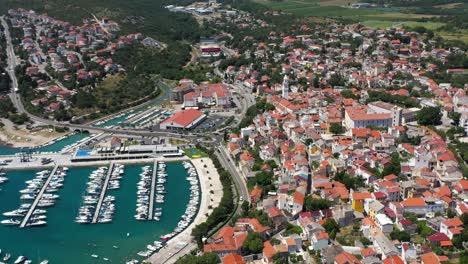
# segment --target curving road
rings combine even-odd
[[[141,130],[124,128],[105,128],[88,125],[71,124],[67,122],[60,122],[39,117],[32,114],[26,111],[22,102],[20,96],[17,92],[18,84],[15,73],[15,68],[17,65],[16,56],[14,52],[8,25],[3,16],[0,19],[2,24],[5,29],[5,34],[7,43],[8,66],[7,70],[12,81],[12,87],[10,95],[12,101],[18,112],[27,114],[32,121],[43,123],[49,125],[66,127],[73,131],[74,130],[87,131],[91,133],[105,133],[120,134],[142,136],[167,136],[184,137],[196,142],[201,136],[205,136],[207,135],[187,134],[182,134],[170,132]],[[216,147],[217,151],[216,154],[223,165],[226,168],[230,171],[239,192],[239,196],[246,200],[249,200],[249,193],[243,176],[239,174],[238,170],[236,169],[234,161],[232,161],[222,145],[220,137],[213,137],[216,139],[212,142]],[[243,87],[235,86],[233,87],[239,89],[242,95],[242,101],[240,106],[242,109],[242,114],[244,114],[249,106],[255,104],[255,97],[249,92],[243,91]],[[242,206],[238,206],[237,212],[240,212]]]
[[[18,86],[18,82],[15,73],[15,67],[18,65],[16,60],[16,56],[14,52],[13,46],[9,29],[9,27],[3,15],[0,18],[4,31],[7,44],[7,60],[8,66],[6,69],[10,77],[12,86],[11,92],[9,95],[12,101],[19,113],[25,112],[24,106],[22,105],[21,100],[17,92]]]
[[[250,202],[249,200],[250,198],[247,186],[243,176],[239,174],[239,173],[234,164],[234,161],[232,161],[228,154],[225,152],[225,148],[220,144],[217,148],[216,155],[220,161],[220,162],[223,166],[224,167],[229,170],[231,174],[234,181],[234,183],[237,187],[239,193],[239,197],[241,197],[245,200]],[[240,213],[241,209],[242,210],[241,206],[238,206],[236,213]],[[242,202],[239,203],[242,204]]]

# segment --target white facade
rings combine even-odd
[[[380,214],[382,213],[375,215],[375,221],[380,230],[384,233],[391,233],[393,230],[393,223],[391,219],[387,216],[384,214]]]
[[[289,92],[289,79],[287,75],[285,75],[283,80],[282,89],[282,97],[287,100],[288,100],[289,96],[288,94]]]

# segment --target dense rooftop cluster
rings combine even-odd
[[[8,12],[12,28],[13,43],[16,47],[16,51],[22,61],[18,70],[22,77],[26,78],[28,86],[34,88],[31,104],[49,113],[53,113],[61,109],[70,107],[72,103],[71,99],[79,88],[94,86],[109,75],[125,72],[124,68],[113,60],[112,56],[120,49],[131,46],[134,42],[153,47],[160,47],[158,42],[150,38],[146,38],[140,33],[118,36],[113,32],[119,29],[117,24],[104,17],[101,21],[95,20],[84,20],[84,24],[78,27],[68,22],[55,19],[45,14],[38,14],[31,10],[17,9]]]
[[[224,258],[224,263],[242,263],[260,258],[265,263],[279,263],[299,257],[305,259],[315,258],[320,263],[441,263],[457,257],[467,246],[468,192],[466,142],[468,107],[467,73],[460,61],[466,61],[465,51],[455,47],[447,47],[428,36],[409,31],[403,28],[373,29],[358,24],[342,25],[333,21],[295,25],[286,30],[278,29],[262,20],[250,19],[247,26],[245,19],[248,15],[240,13],[237,17],[215,19],[210,23],[232,35],[225,38],[226,44],[237,53],[220,64],[226,82],[246,87],[261,98],[249,110],[245,119],[234,133],[226,135],[227,149],[237,165],[237,170],[248,181],[250,206],[244,204],[243,218],[233,222],[233,227],[226,227],[203,247],[206,252],[214,252]]]

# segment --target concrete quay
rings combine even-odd
[[[104,198],[107,191],[108,184],[114,168],[115,164],[113,163],[111,163],[107,172],[106,176],[100,195],[92,221],[93,224],[97,223]]]
[[[158,161],[155,160],[153,166],[152,177],[151,182],[151,186],[149,202],[148,216],[148,220],[152,220],[154,215],[154,206],[155,192],[156,178]]]

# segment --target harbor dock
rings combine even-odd
[[[156,159],[154,162],[152,174],[151,186],[149,204],[149,209],[148,220],[152,220],[153,219],[154,211],[154,205],[155,193],[156,177],[158,165],[158,161]]]
[[[109,167],[103,187],[102,188],[98,203],[97,204],[92,221],[93,224],[97,223],[100,211],[102,206],[109,182],[111,176],[113,171],[114,167],[115,164],[112,162]]]
[[[31,206],[28,211],[26,215],[23,219],[20,225],[20,228],[24,228],[29,220],[32,214],[36,208],[43,195],[45,192],[51,181],[51,180],[57,171],[59,167],[57,164],[53,169],[51,173],[49,175],[46,181],[42,187],[39,193]]]

